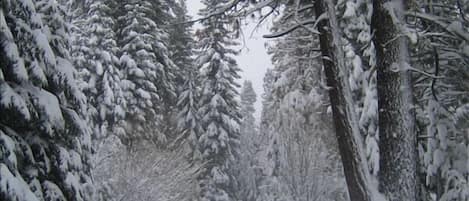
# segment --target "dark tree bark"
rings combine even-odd
[[[320,34],[320,45],[327,82],[329,89],[329,95],[332,109],[334,125],[347,184],[349,194],[351,201],[371,201],[371,193],[367,185],[367,175],[364,164],[365,159],[360,149],[360,141],[354,136],[354,132],[359,132],[353,130],[353,121],[349,103],[347,103],[347,94],[346,79],[341,75],[345,74],[344,69],[344,55],[341,46],[339,45],[340,37],[336,19],[334,6],[327,0],[315,0],[315,9],[317,20],[324,13],[328,13],[328,18],[319,22],[318,27]]]
[[[412,201],[417,199],[417,178],[416,174],[417,160],[415,122],[415,118],[412,112],[412,93],[410,72],[408,72],[406,60],[408,57],[406,39],[400,31],[399,22],[395,22],[394,19],[403,21],[401,15],[404,10],[402,1],[398,0],[375,0],[373,3],[372,29],[374,33],[373,41],[376,48],[377,66],[377,78],[379,121],[379,131],[380,139],[379,143],[380,153],[379,190],[388,197],[390,201]]]

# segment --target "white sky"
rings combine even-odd
[[[257,101],[255,105],[256,111],[255,117],[258,121],[260,118],[260,113],[262,108],[261,101],[261,96],[263,92],[263,78],[265,74],[266,70],[272,66],[270,59],[266,52],[267,51],[264,45],[268,40],[261,37],[268,32],[268,27],[265,25],[261,26],[256,32],[252,32],[256,25],[255,20],[250,20],[250,23],[243,27],[244,38],[244,46],[242,40],[240,41],[242,45],[236,49],[242,49],[241,54],[236,57],[239,67],[244,71],[240,73],[242,78],[237,83],[242,84],[244,80],[248,80],[252,81],[254,89],[257,94]],[[187,0],[187,5],[190,15],[196,18],[199,8],[200,10],[203,6],[199,0]],[[193,28],[197,29],[197,25]]]

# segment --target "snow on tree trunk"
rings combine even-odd
[[[361,149],[361,141],[358,137],[358,130],[354,129],[355,125],[354,115],[350,109],[350,102],[351,96],[347,85],[345,77],[342,47],[338,44],[339,40],[339,32],[336,20],[335,11],[334,7],[330,1],[326,0],[315,0],[315,9],[317,19],[323,18],[323,14],[329,17],[318,22],[318,29],[320,33],[320,46],[323,58],[324,67],[332,110],[335,129],[347,184],[350,198],[353,201],[371,201],[371,193],[367,186],[368,178],[368,172],[364,155]]]
[[[412,111],[412,91],[409,69],[406,40],[402,35],[402,14],[404,11],[402,1],[396,0],[392,1],[388,0],[378,0],[373,2],[373,14],[372,29],[375,33],[374,42],[376,48],[377,68],[378,108],[379,113],[380,153],[379,189],[387,196],[390,201],[400,201],[404,200],[411,201],[417,199],[417,185],[416,168],[417,158],[416,145],[415,118]]]

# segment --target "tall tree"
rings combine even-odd
[[[0,105],[0,151],[0,200],[92,200],[93,185],[89,173],[89,156],[91,149],[91,144],[89,128],[83,120],[83,115],[86,105],[85,97],[77,87],[76,71],[70,60],[69,25],[66,20],[68,13],[64,10],[64,6],[55,1],[42,0],[38,1],[23,0],[25,1],[3,1],[0,5]]]
[[[238,127],[240,119],[239,108],[236,98],[238,95],[236,88],[240,86],[235,82],[239,77],[238,73],[240,70],[232,56],[237,53],[229,47],[236,44],[229,29],[230,23],[230,19],[224,15],[214,18],[208,18],[202,22],[202,30],[199,31],[199,40],[198,47],[201,51],[197,59],[197,65],[200,66],[201,76],[201,93],[199,114],[201,115],[202,133],[199,138],[199,148],[207,165],[200,177],[201,200],[222,200],[227,201],[236,199],[232,187],[235,182],[230,172],[229,163],[234,159],[239,141],[239,134]],[[227,1],[206,0],[202,1],[205,7],[199,11],[202,16],[206,16],[219,9],[221,5]]]
[[[121,84],[122,73],[119,67],[119,60],[117,56],[117,52],[116,33],[113,31],[116,24],[112,11],[114,6],[112,1],[102,0],[85,2],[79,8],[84,11],[79,13],[72,21],[75,25],[73,36],[73,50],[72,54],[82,82],[81,86],[85,94],[88,98],[88,112],[89,117],[88,121],[92,127],[95,139],[101,139],[111,134],[114,134],[120,137],[124,137],[125,133],[122,128],[125,115],[126,106]]]
[[[182,132],[177,134],[176,141],[185,140],[190,136],[192,145],[195,146],[194,141],[200,133],[200,126],[198,122],[199,118],[197,116],[196,111],[198,110],[197,101],[199,91],[198,83],[199,75],[195,66],[195,62],[193,58],[194,54],[194,48],[195,42],[192,35],[192,24],[186,22],[192,18],[188,14],[186,0],[180,0],[178,1],[170,1],[170,6],[175,15],[168,26],[169,42],[168,46],[169,56],[174,62],[177,68],[172,72],[175,74],[174,81],[178,98],[177,107],[173,108],[177,114],[175,116],[177,120],[173,118],[168,120],[174,122],[178,122],[176,126],[178,130]],[[185,132],[190,130],[190,133]],[[191,128],[187,130],[186,128]]]
[[[297,20],[297,24],[273,34],[264,36],[268,38],[280,37],[288,34],[299,28],[303,28],[309,24],[317,25],[317,30],[313,29],[309,29],[311,34],[315,34],[319,32],[319,39],[320,47],[332,112],[335,130],[348,188],[349,196],[351,200],[372,200],[372,188],[369,184],[370,179],[365,157],[362,146],[362,141],[356,121],[356,115],[354,106],[354,102],[349,84],[349,76],[347,73],[345,58],[342,41],[342,32],[339,26],[336,14],[335,2],[328,0],[317,0],[311,5],[300,6],[301,1],[297,1],[296,7],[295,16],[310,9],[314,9],[315,19]],[[269,5],[265,2],[259,5]]]
[[[252,86],[252,81],[245,80],[241,90],[240,115],[241,113],[240,134],[240,155],[236,163],[236,176],[238,179],[237,198],[242,200],[251,201],[257,200],[258,193],[257,190],[255,166],[256,142],[258,131],[254,115],[255,111],[254,104],[256,102],[257,96]]]
[[[177,105],[179,109],[177,127],[179,132],[178,136],[175,140],[176,145],[184,141],[188,140],[191,147],[192,159],[200,159],[200,154],[197,141],[200,136],[201,132],[201,125],[200,121],[201,119],[198,112],[199,108],[199,104],[198,102],[200,90],[196,84],[196,80],[198,76],[196,69],[193,67],[187,66],[193,70],[189,71],[191,69],[186,69],[187,73],[186,80],[179,95],[179,99]]]
[[[162,24],[158,24],[158,22],[162,23],[160,18],[166,10],[161,7],[161,2],[143,0],[133,1],[125,1],[119,2],[118,19],[118,38],[117,42],[120,49],[120,61],[124,77],[124,92],[127,102],[128,113],[126,116],[128,138],[126,143],[129,144],[136,140],[143,139],[150,140],[164,144],[167,140],[167,134],[163,124],[167,111],[172,108],[168,106],[169,102],[174,104],[175,90],[172,80],[172,69],[174,65],[168,56],[168,51],[166,45],[167,33],[161,28]]]
[[[169,34],[169,40],[170,40],[168,49],[170,50],[170,58],[173,60],[177,67],[176,82],[178,87],[177,91],[179,95],[182,90],[182,85],[193,69],[194,63],[192,57],[194,54],[194,48],[195,42],[192,35],[192,23],[186,23],[192,19],[188,14],[186,0],[179,0],[173,3],[172,9],[175,14],[175,18],[174,18],[169,26],[168,32]]]
[[[258,148],[256,155],[256,159],[255,164],[259,167],[255,168],[257,172],[256,177],[256,181],[258,193],[257,199],[264,201],[274,200],[278,199],[281,195],[279,184],[279,154],[278,137],[275,132],[270,132],[275,129],[273,127],[274,115],[276,111],[272,109],[275,105],[273,94],[273,88],[276,77],[274,72],[272,69],[268,69],[264,77],[263,82],[264,93],[262,95],[262,107],[261,118],[259,127],[259,131],[257,140]]]
[[[378,111],[379,111],[380,157],[379,184],[380,191],[384,193],[390,201],[405,200],[417,200],[417,179],[416,175],[417,161],[417,150],[415,124],[415,117],[413,111],[413,106],[412,91],[409,60],[408,61],[407,39],[402,36],[403,25],[403,16],[406,9],[403,1],[397,0],[379,0],[373,2],[373,14],[372,29],[375,33],[373,40],[376,49],[377,67]]]
[[[330,135],[332,131],[330,113],[327,113],[327,109],[330,105],[327,100],[324,76],[321,75],[321,68],[318,36],[312,35],[313,25],[304,25],[304,28],[294,30],[287,35],[276,40],[274,46],[269,48],[274,66],[274,77],[269,97],[271,103],[263,108],[272,111],[268,117],[268,132],[278,140],[275,146],[277,156],[278,194],[270,193],[279,200],[294,200],[331,199],[346,200],[345,181],[338,179],[342,173],[338,156],[336,139]],[[281,32],[297,25],[297,22],[311,19],[314,12],[309,2],[293,1],[285,4],[285,8],[281,16],[276,20],[272,31]],[[300,13],[296,13],[297,7],[307,7],[311,8]],[[331,181],[326,183],[320,183],[324,180]]]
[[[352,201],[368,201],[372,199],[372,195],[370,189],[368,172],[366,164],[364,165],[366,159],[361,146],[362,142],[358,133],[358,128],[355,124],[355,114],[353,109],[351,108],[353,104],[350,90],[344,63],[344,54],[340,43],[341,37],[335,12],[335,7],[332,1],[328,0],[316,0],[314,4],[316,20],[322,20],[318,22],[318,29],[320,33],[319,37],[324,69],[329,90],[329,94],[333,117],[334,125],[348,188],[349,196]]]

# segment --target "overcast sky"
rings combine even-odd
[[[237,82],[241,84],[245,81],[243,80],[248,80],[252,81],[254,89],[257,93],[256,112],[255,116],[258,121],[260,118],[260,113],[262,108],[261,103],[261,96],[263,92],[263,78],[267,68],[271,68],[272,65],[270,61],[270,57],[267,55],[265,46],[264,45],[268,40],[261,37],[268,32],[268,28],[266,25],[262,26],[255,32],[253,32],[256,25],[255,21],[252,21],[247,25],[243,27],[244,39],[245,42],[242,40],[239,41],[243,44],[239,47],[237,47],[238,50],[242,50],[240,55],[236,57],[239,67],[244,71],[241,74],[242,79]],[[203,7],[200,0],[188,0],[187,5],[190,15],[196,18],[198,17],[197,14],[198,10]],[[197,29],[197,26],[194,27]]]

